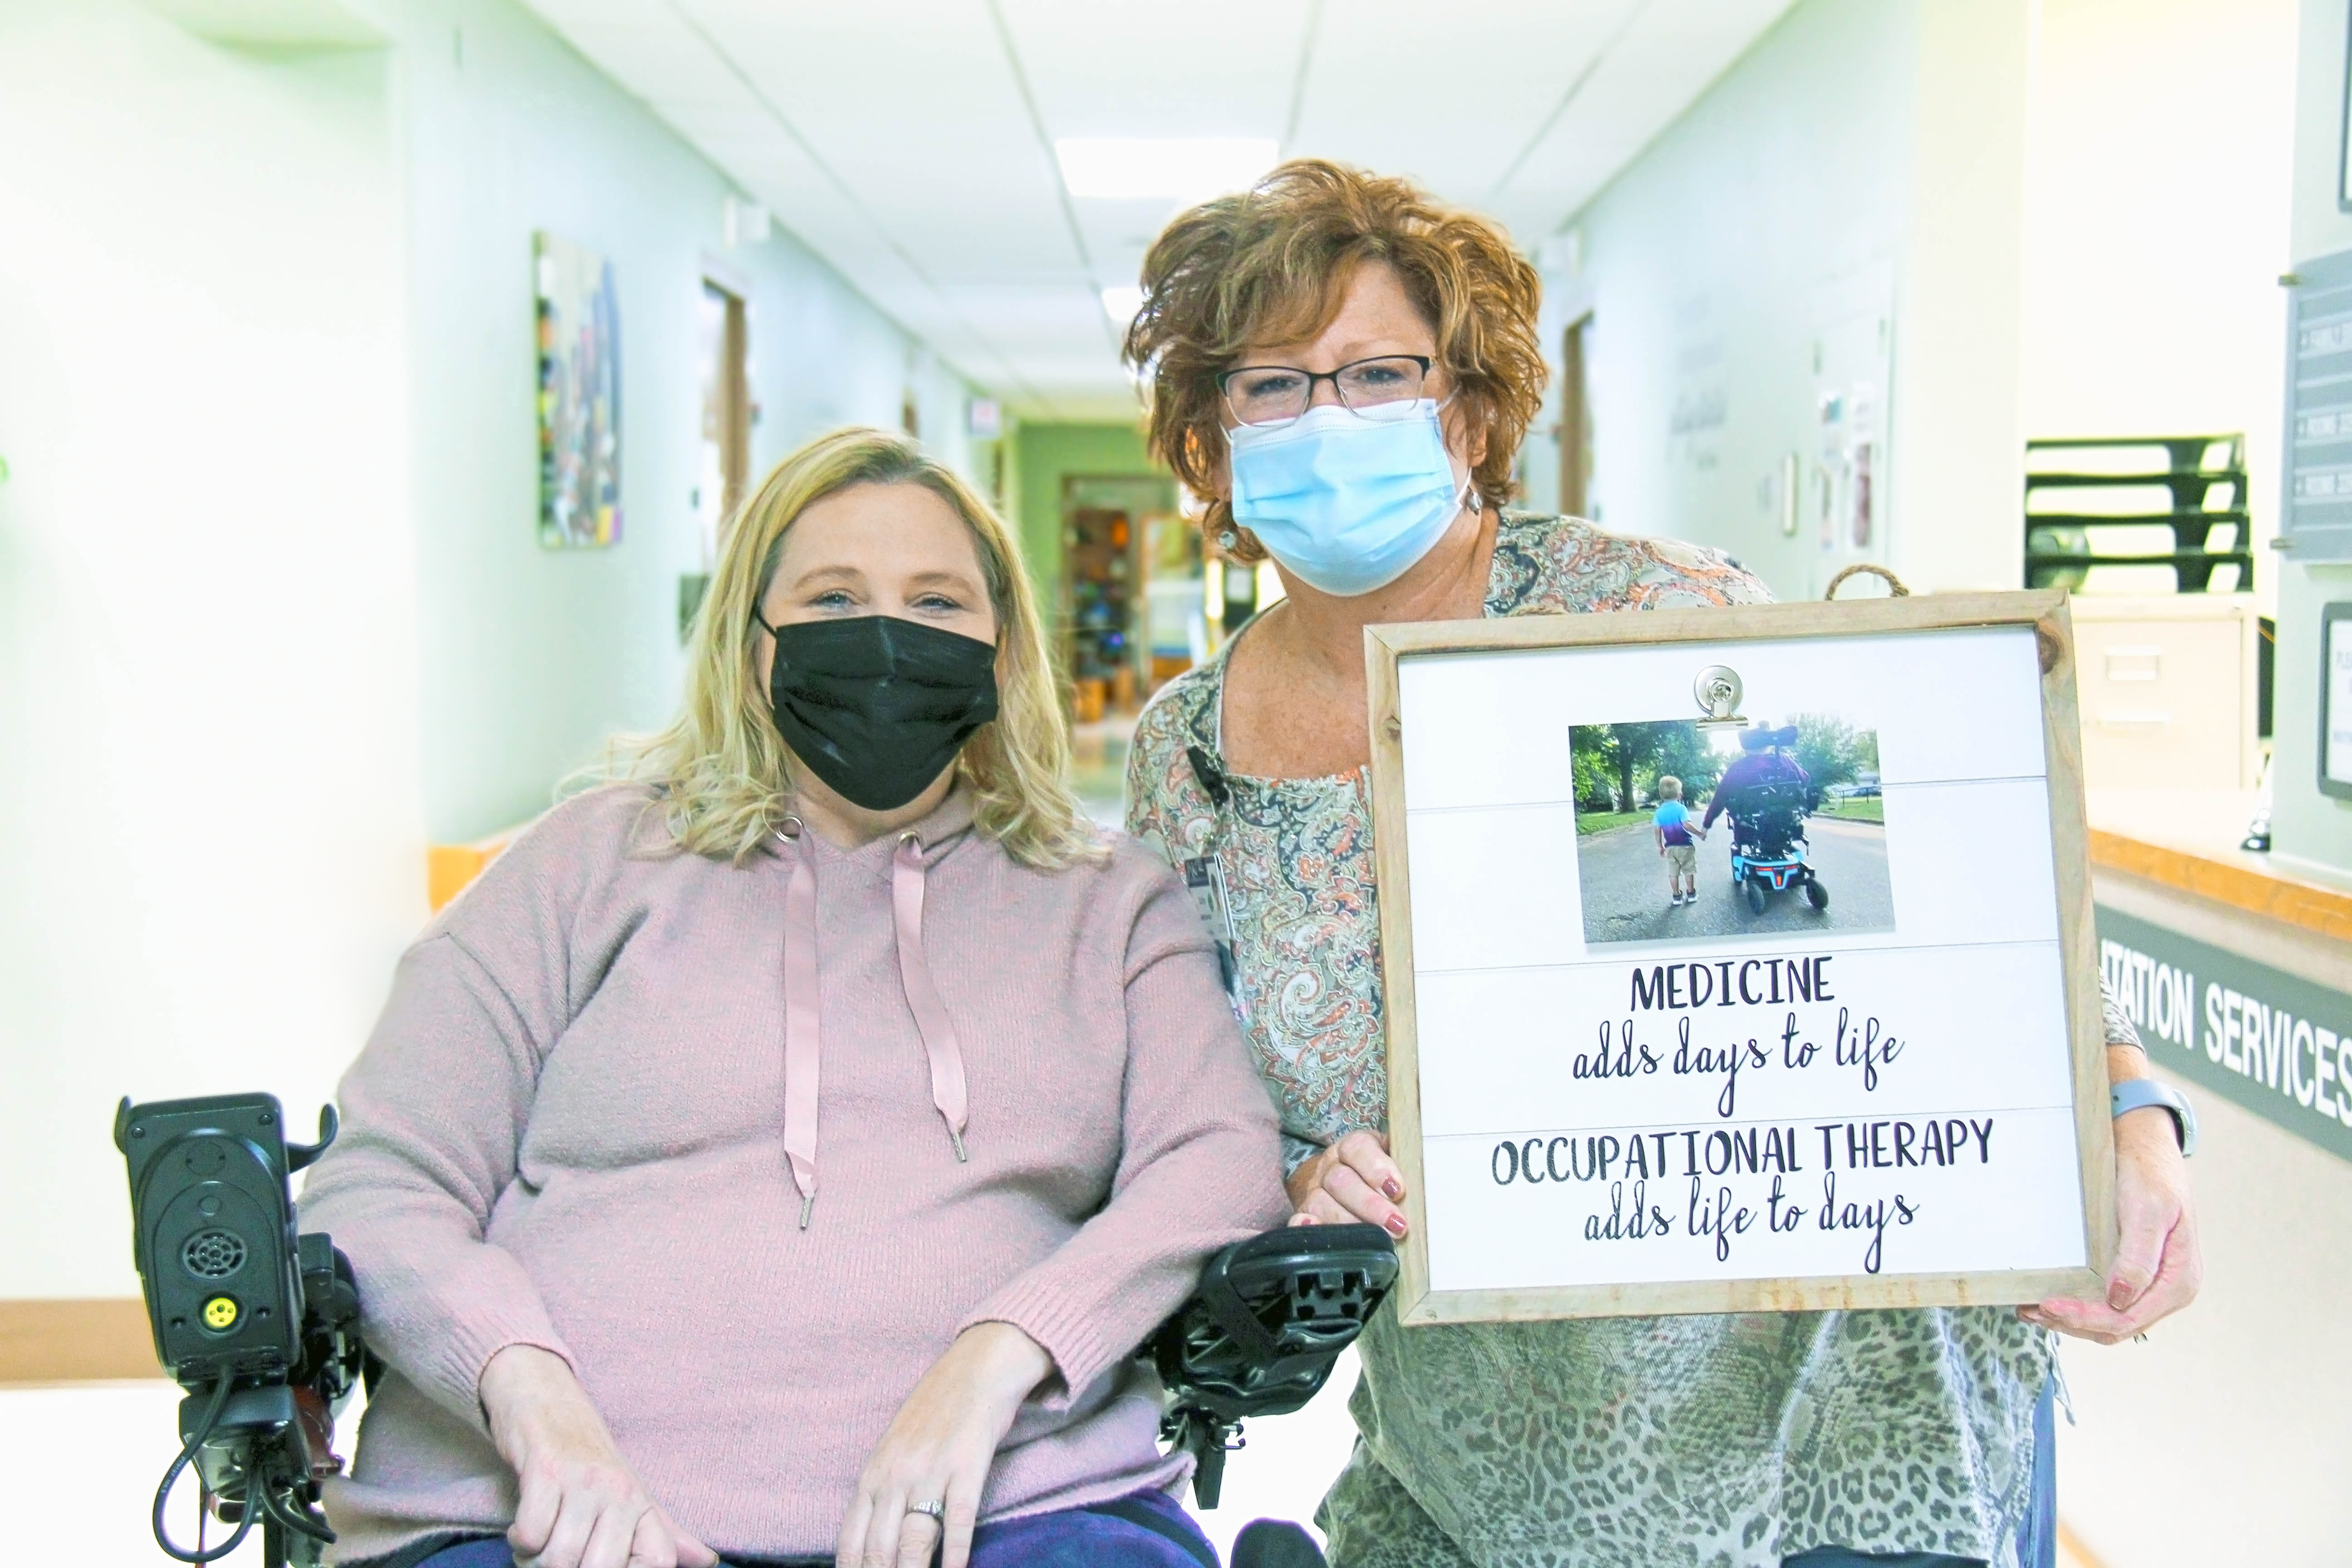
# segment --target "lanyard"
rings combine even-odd
[[[1181,867],[1188,890],[1216,950],[1222,982],[1236,1020],[1245,1027],[1248,1021],[1219,847],[1224,811],[1231,802],[1232,787],[1218,762],[1198,744],[1187,747],[1187,756],[1194,774],[1211,802],[1218,821],[1202,855],[1185,860]]]

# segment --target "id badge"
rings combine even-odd
[[[1247,1021],[1221,866],[1213,855],[1185,860],[1182,868],[1185,882],[1216,951],[1222,982],[1236,1020],[1246,1026]]]

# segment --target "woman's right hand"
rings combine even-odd
[[[549,1351],[520,1343],[501,1349],[486,1363],[479,1380],[480,1396],[497,1448],[517,1476],[520,1500],[508,1539],[520,1568],[714,1568],[719,1557],[673,1521],[620,1454],[607,1428],[566,1361]]]
[[[1055,1371],[1052,1356],[1024,1331],[1010,1323],[990,1320],[964,1330],[913,1388],[866,1462],[836,1542],[835,1568],[967,1568],[982,1499],[996,1453],[1026,1397]]]
[[[1384,1136],[1362,1130],[1349,1132],[1296,1168],[1286,1184],[1295,1211],[1292,1225],[1369,1223],[1381,1226],[1395,1238],[1404,1237],[1409,1226],[1399,1205],[1406,1192],[1401,1171],[1389,1154]]]

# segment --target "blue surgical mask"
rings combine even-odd
[[[1446,450],[1437,402],[1426,398],[1366,416],[1336,404],[1318,406],[1278,427],[1244,426],[1230,431],[1233,518],[1250,530],[1283,566],[1309,586],[1337,596],[1358,596],[1393,583],[1437,545],[1461,507],[1462,493]]]

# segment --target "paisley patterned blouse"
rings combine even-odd
[[[1825,1544],[1870,1552],[1939,1552],[2011,1568],[2029,1490],[2034,1406],[2054,1366],[2048,1336],[2000,1308],[1589,1320],[1402,1329],[1383,1311],[1360,1342],[1364,1373],[1350,1406],[1362,1437],[1320,1512],[1335,1568],[1777,1568],[1783,1557]],[[1213,855],[1223,876],[1249,1045],[1279,1104],[1291,1166],[1351,1129],[1386,1127],[1386,1101],[1371,821],[1363,770],[1318,779],[1260,780],[1223,771],[1220,721],[1228,643],[1216,657],[1164,688],[1140,718],[1129,758],[1129,827],[1176,864]],[[1484,610],[1490,616],[1727,605],[1768,599],[1762,583],[1719,552],[1675,542],[1614,536],[1576,519],[1503,516]],[[1213,800],[1189,755],[1200,749],[1225,792]]]

